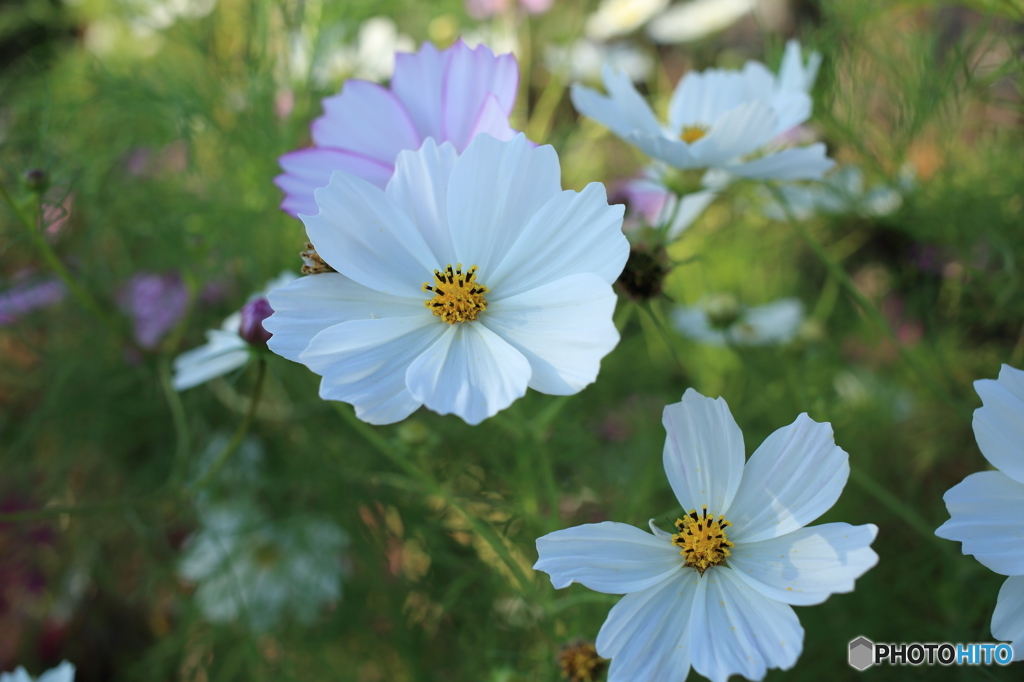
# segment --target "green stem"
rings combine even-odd
[[[951,553],[953,545],[935,535],[935,528],[930,524],[910,506],[867,474],[863,470],[851,467],[849,480],[873,497],[926,539],[936,545],[945,553]]]
[[[875,323],[892,342],[903,360],[931,391],[963,414],[965,409],[954,400],[947,387],[939,385],[925,369],[921,367],[905,346],[899,339],[877,306],[861,292],[845,270],[828,252],[825,248],[811,233],[805,224],[795,218],[784,196],[778,188],[771,185],[767,185],[786,214],[788,222],[793,225],[801,237],[865,315]]]
[[[162,356],[159,363],[159,374],[161,386],[171,414],[175,431],[176,446],[175,450],[174,467],[171,478],[172,486],[176,486],[184,477],[187,460],[190,447],[190,435],[185,411],[178,392],[173,388],[170,361],[167,356]]]
[[[96,317],[115,335],[120,336],[122,331],[116,321],[109,317],[102,308],[88,292],[78,282],[71,274],[53,250],[41,230],[37,229],[36,221],[24,213],[4,186],[0,183],[0,196],[8,205],[11,210],[26,229],[28,235],[37,250],[50,269],[54,271],[83,307]]]
[[[261,395],[266,373],[267,361],[262,354],[257,357],[257,373],[249,407],[242,421],[236,430],[231,439],[217,456],[205,473],[197,482],[187,488],[187,493],[194,494],[202,490],[214,480],[224,466],[231,455],[235,451],[249,431],[257,410]]]
[[[358,419],[350,405],[332,401],[339,415],[373,447],[414,480],[419,481],[430,494],[438,496],[461,513],[470,523],[474,531],[487,542],[506,565],[520,586],[520,590],[524,592],[533,585],[531,580],[525,575],[505,544],[490,525],[476,517],[449,492],[444,488],[427,473],[411,461],[410,453],[396,443],[391,443],[370,425]]]
[[[637,304],[639,308],[647,314],[664,342],[668,348],[671,356],[682,374],[688,374],[677,353],[673,337],[657,315],[653,309],[651,301],[645,300]]]
[[[551,129],[554,115],[565,91],[565,83],[560,75],[552,73],[534,108],[526,129],[527,137],[533,141],[542,144],[546,141]]]

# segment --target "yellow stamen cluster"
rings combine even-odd
[[[678,533],[672,536],[672,543],[681,548],[681,553],[685,558],[685,564],[696,569],[701,576],[710,567],[722,564],[730,554],[730,548],[734,547],[734,543],[728,540],[724,529],[732,525],[720,515],[716,519],[713,515],[708,517],[706,504],[699,515],[696,509],[674,523]]]
[[[563,677],[572,682],[592,682],[598,678],[607,664],[607,660],[600,657],[597,653],[595,645],[591,642],[578,639],[563,647],[558,655],[558,662]]]
[[[698,125],[691,126],[684,126],[680,135],[680,139],[686,143],[691,144],[704,137],[708,131],[705,127]]]
[[[423,292],[433,292],[433,298],[425,301],[425,306],[447,323],[452,324],[459,322],[474,321],[480,313],[486,310],[486,300],[483,296],[490,290],[475,280],[477,266],[471,266],[466,273],[462,273],[462,263],[453,268],[449,263],[444,271],[434,270],[434,284],[423,283],[422,288]]]

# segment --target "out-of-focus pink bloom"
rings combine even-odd
[[[143,348],[152,350],[185,314],[188,304],[188,291],[179,274],[175,272],[165,274],[141,273],[134,275],[119,293],[118,302],[123,311],[133,319],[133,332],[136,342]]]
[[[59,203],[42,203],[42,213],[40,217],[40,224],[50,238],[56,237],[66,227],[71,212],[74,196],[74,192],[68,192]]]
[[[22,315],[33,310],[53,305],[61,301],[66,294],[66,290],[62,282],[55,277],[32,281],[26,281],[16,285],[0,294],[0,325],[13,323]]]
[[[485,19],[505,12],[514,4],[515,0],[465,0],[466,12],[476,19]],[[527,12],[533,14],[539,14],[548,11],[553,4],[553,0],[518,0],[518,4]]]
[[[143,147],[136,147],[130,151],[125,161],[125,168],[129,174],[138,177],[147,175],[150,167],[153,155],[150,149]]]
[[[287,88],[278,91],[275,96],[274,105],[275,114],[281,120],[285,120],[289,117],[295,106],[295,95],[292,90]]]
[[[285,154],[278,160],[285,172],[274,181],[286,194],[280,208],[294,216],[319,213],[312,191],[327,185],[333,171],[339,170],[354,174],[383,189],[393,173],[395,160],[401,150],[417,150],[428,136],[440,143],[448,141],[461,153],[476,134],[487,133],[501,140],[510,140],[517,132],[510,127],[508,119],[514,104],[519,78],[517,61],[511,54],[496,56],[485,45],[471,49],[460,41],[442,52],[425,42],[417,53],[398,53],[390,88],[362,80],[347,80],[340,94],[323,100],[325,113],[311,124],[314,147]]]

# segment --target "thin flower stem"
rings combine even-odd
[[[652,322],[662,338],[678,368],[683,374],[687,373],[677,353],[672,336],[654,311],[650,301],[643,301],[636,304],[642,310],[651,318]]]
[[[373,447],[414,480],[419,481],[430,494],[437,496],[460,512],[470,523],[474,531],[487,542],[507,567],[519,585],[519,589],[525,593],[532,587],[533,583],[523,572],[503,541],[489,524],[479,519],[428,473],[412,462],[410,454],[403,446],[388,441],[370,425],[358,419],[351,406],[338,402],[332,401],[339,415]]]
[[[863,313],[874,322],[893,343],[904,362],[911,368],[936,396],[950,404],[962,414],[965,408],[953,398],[949,389],[941,385],[921,366],[900,341],[886,319],[876,305],[861,292],[845,270],[827,251],[824,247],[811,233],[805,224],[795,218],[784,196],[777,187],[767,185],[777,201],[783,208],[788,220],[830,273],[846,291]]]
[[[248,410],[243,419],[230,440],[217,456],[205,473],[197,482],[187,488],[187,493],[194,494],[202,490],[214,480],[224,466],[231,455],[235,451],[249,431],[257,411],[266,374],[267,360],[262,354],[257,356],[257,374]]]
[[[40,521],[57,518],[67,515],[83,515],[139,508],[161,503],[164,499],[158,495],[151,495],[142,498],[102,503],[74,505],[70,506],[55,506],[37,510],[6,513],[0,513],[0,522],[9,523]]]
[[[117,322],[108,316],[104,310],[88,292],[71,274],[53,250],[43,234],[37,227],[36,222],[33,217],[25,214],[18,205],[5,187],[0,183],[0,196],[8,205],[11,210],[26,229],[28,235],[40,255],[46,263],[57,275],[72,294],[78,299],[80,304],[104,324],[116,336],[121,336],[121,329]]]
[[[190,434],[186,415],[178,392],[172,386],[172,375],[169,358],[165,356],[160,359],[159,366],[160,383],[171,414],[175,431],[176,442],[174,464],[171,478],[172,486],[176,486],[184,477],[190,445]]]
[[[952,543],[944,540],[935,535],[935,528],[930,524],[909,505],[879,483],[861,469],[851,467],[849,480],[873,497],[926,539],[940,548],[943,553],[950,554],[953,549]]]
[[[526,129],[527,137],[533,141],[542,144],[546,141],[551,129],[555,112],[564,95],[566,84],[560,75],[552,73],[534,108]]]

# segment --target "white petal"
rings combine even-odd
[[[753,8],[756,0],[690,0],[692,1],[674,5],[648,25],[647,33],[655,43],[679,43],[693,41],[730,26]]]
[[[495,298],[514,295],[577,273],[595,273],[611,285],[622,272],[629,254],[629,244],[622,232],[624,205],[608,205],[605,187],[600,183],[591,183],[581,192],[566,190],[549,199],[533,216],[514,242],[509,245],[503,257],[485,282],[491,289]]]
[[[717,69],[709,69],[702,72],[691,71],[685,74],[676,87],[669,104],[669,121],[671,129],[678,134],[685,125],[711,126],[724,114],[743,104],[747,99],[744,90],[742,73]]]
[[[248,360],[250,352],[247,344],[236,331],[212,330],[206,333],[208,343],[178,356],[173,363],[174,374],[172,385],[176,391],[182,391],[204,383],[213,378],[227,374],[244,365]]]
[[[616,101],[610,97],[602,94],[595,90],[577,83],[572,85],[570,92],[570,98],[575,108],[580,114],[598,121],[620,137],[626,140],[633,131],[633,126],[624,114]]]
[[[993,637],[998,640],[1010,641],[1014,652],[1013,660],[1024,660],[1024,576],[1011,576],[1004,582],[999,592],[995,609],[992,618],[991,629]]]
[[[672,311],[671,318],[674,328],[689,338],[711,345],[721,346],[726,344],[726,337],[724,332],[710,326],[707,313],[703,306],[695,306],[691,307],[679,308]]]
[[[1012,479],[1024,484],[1024,372],[1003,364],[998,380],[978,380],[974,385],[984,405],[974,412],[973,428],[980,449],[990,463]]]
[[[446,325],[424,311],[420,316],[350,321],[327,328],[312,339],[307,349],[300,354],[298,360],[323,377],[320,388],[320,396],[325,399],[342,401],[353,404],[360,419],[375,424],[395,423],[412,413],[423,402],[412,397],[407,389],[405,377],[408,367],[446,331]]]
[[[337,271],[367,287],[393,295],[424,299],[421,287],[423,282],[432,280],[432,272],[438,265],[430,249],[408,216],[387,198],[384,192],[358,177],[335,171],[328,186],[315,190],[314,195],[321,212],[316,216],[299,215],[320,257]]]
[[[972,474],[946,492],[943,498],[951,518],[936,530],[936,536],[963,543],[962,553],[974,555],[978,561],[995,572],[1005,575],[1024,575],[1024,485],[999,472],[987,471]]]
[[[501,142],[488,135],[477,135],[457,161],[450,180],[448,198],[448,215],[452,238],[459,261],[465,266],[478,265],[480,282],[490,287],[488,277],[502,260],[509,248],[519,237],[535,214],[553,197],[561,192],[558,158],[551,146],[532,147],[522,134],[509,142]]]
[[[661,126],[650,107],[636,89],[632,81],[626,73],[612,69],[607,63],[602,70],[602,79],[609,95],[618,108],[623,118],[631,130],[642,134],[655,135],[661,134]]]
[[[525,394],[531,373],[530,364],[521,353],[481,324],[473,322],[455,323],[408,367],[406,380],[410,393],[429,408],[441,414],[454,413],[471,425],[477,424],[500,411]]]
[[[784,55],[779,68],[778,87],[781,92],[809,92],[813,86],[821,60],[821,54],[815,51],[810,54],[805,66],[799,41],[791,39],[786,44]]]
[[[695,599],[690,623],[692,663],[695,670],[714,682],[724,682],[734,673],[751,680],[761,680],[769,668],[789,669],[794,665],[802,650],[804,632],[795,613],[789,605],[765,597],[739,579],[730,568],[715,567],[704,574]]]
[[[846,593],[854,590],[854,581],[877,563],[879,557],[870,547],[877,534],[877,527],[871,524],[858,526],[842,523],[831,523],[797,530],[779,537],[754,543],[737,543],[728,559],[728,563],[738,577],[768,598],[794,605],[806,605],[822,603],[833,593]]]
[[[691,146],[680,140],[669,138],[663,135],[644,135],[636,133],[630,133],[623,138],[634,145],[643,152],[654,159],[661,161],[675,168],[684,169],[700,168],[705,166],[702,160],[698,160],[692,153]]]
[[[746,464],[735,502],[727,517],[734,529],[729,538],[736,542],[756,542],[789,533],[810,523],[834,505],[845,485],[849,474],[848,455],[834,443],[831,424],[814,422],[804,412],[791,424],[775,431],[757,449]]]
[[[586,273],[570,276],[512,297],[488,303],[488,309],[480,318],[480,322],[510,344],[528,360],[532,370],[529,387],[540,392],[555,395],[569,395],[577,393],[596,379],[602,358],[610,352],[620,340],[612,319],[617,298],[610,285],[597,275]]]
[[[554,532],[537,539],[536,543],[539,558],[533,568],[548,573],[555,588],[560,589],[576,582],[596,591],[609,594],[625,594],[647,589],[681,572],[683,564],[678,548],[666,540],[627,524],[606,521],[601,523],[588,524]]]
[[[56,667],[46,671],[37,678],[36,682],[73,682],[75,675],[76,669],[74,665],[67,661],[65,661]]]
[[[787,343],[795,337],[803,320],[803,304],[798,298],[787,298],[762,306],[750,308],[743,313],[741,320],[728,329],[733,342],[739,345],[766,345]]]
[[[690,145],[690,152],[702,165],[710,167],[720,167],[738,157],[747,155],[756,151],[767,143],[774,136],[777,119],[775,112],[764,103],[755,100],[746,102],[720,116],[708,134]]]
[[[835,163],[826,156],[825,144],[817,143],[804,147],[786,149],[748,162],[728,165],[724,167],[728,172],[746,178],[776,180],[819,180]]]
[[[439,146],[429,137],[418,151],[403,151],[397,157],[394,176],[387,185],[386,194],[389,200],[402,209],[419,231],[433,254],[437,269],[442,269],[449,263],[454,265],[457,260],[448,223],[448,191],[450,178],[458,156],[453,146],[449,142]]]
[[[667,233],[668,240],[674,240],[700,216],[719,194],[717,190],[708,189],[691,193],[683,196],[680,204],[674,215]]]
[[[709,513],[724,514],[729,510],[743,474],[744,454],[743,436],[723,398],[710,399],[691,388],[684,393],[681,402],[669,405],[663,411],[663,422],[667,435],[663,456],[663,463],[671,486],[684,511],[699,510],[706,504]]]
[[[794,92],[792,93],[779,93],[772,101],[772,106],[777,116],[776,126],[773,137],[780,135],[807,121],[811,115],[813,102],[809,95],[802,92]]]
[[[370,289],[338,273],[324,273],[300,278],[267,294],[274,313],[264,321],[264,328],[273,335],[267,345],[274,352],[292,361],[299,362],[299,356],[317,334],[329,327],[351,320],[396,317],[410,317],[423,313],[425,294],[420,300],[393,296]]]
[[[612,659],[608,676],[609,682],[638,682],[646,680],[684,680],[689,672],[691,634],[686,631],[698,581],[696,571],[688,571],[645,590],[628,594],[612,608],[597,637],[596,646],[599,655]]]

